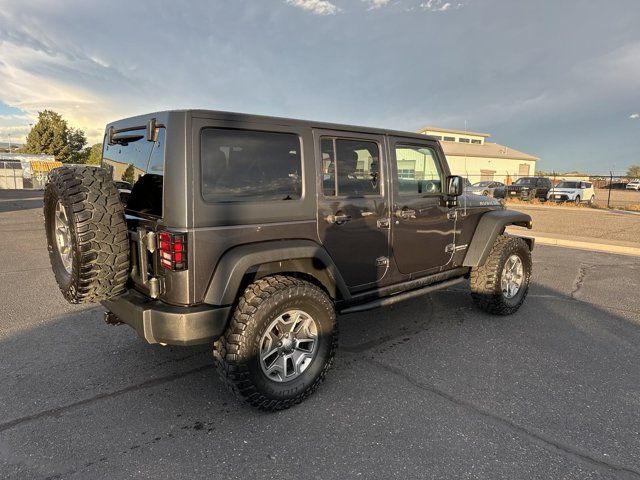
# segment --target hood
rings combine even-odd
[[[575,193],[580,189],[570,188],[559,188],[561,189],[555,188],[553,188],[549,190],[549,193],[563,193],[570,194]]]
[[[477,195],[472,193],[466,192],[458,198],[458,205],[461,207],[473,208],[474,207],[501,207],[502,205],[500,201],[492,197],[480,195]]]

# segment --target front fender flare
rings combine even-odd
[[[526,227],[530,229],[532,224],[531,217],[525,213],[509,210],[495,210],[486,213],[482,216],[477,226],[463,262],[463,266],[473,267],[480,266],[484,264],[492,248],[497,237],[503,233],[507,225],[514,225]],[[531,240],[528,247],[533,248],[533,243]]]
[[[282,241],[272,241],[242,245],[231,249],[222,256],[217,265],[204,297],[204,302],[213,305],[232,305],[239,294],[245,274],[255,272],[257,268],[263,265],[270,265],[269,273],[296,271],[313,276],[324,285],[327,290],[337,292],[344,298],[351,298],[348,289],[330,256],[324,248],[311,240],[286,240]],[[311,271],[295,267],[296,260],[309,260],[306,265]],[[277,267],[279,261],[285,265],[281,271]]]

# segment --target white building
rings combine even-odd
[[[537,157],[525,153],[503,145],[485,141],[490,135],[485,133],[473,132],[432,127],[425,127],[418,132],[438,138],[446,155],[448,163],[453,174],[465,176],[473,183],[483,180],[493,180],[505,183],[509,183],[521,176],[535,175]]]

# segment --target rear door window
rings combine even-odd
[[[380,170],[380,157],[378,144],[371,141],[344,139],[329,137],[321,137],[321,144],[322,166],[323,172],[323,192],[326,197],[336,196],[361,197],[381,194]]]
[[[299,200],[302,195],[302,186],[301,143],[298,134],[211,128],[204,128],[201,134],[201,187],[204,200],[211,203],[228,202],[276,201]]]
[[[110,142],[106,137],[103,149],[103,167],[111,171],[113,181],[121,182],[119,189],[130,189],[131,193],[127,201],[126,209],[132,212],[161,217],[162,213],[165,139],[165,128],[158,128],[156,141],[148,141],[146,137],[146,129],[134,130],[115,134]]]

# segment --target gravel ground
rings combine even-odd
[[[627,207],[631,205],[640,206],[640,191],[621,189],[612,189],[611,194],[609,199],[609,190],[605,189],[595,189],[596,203],[606,206],[609,200],[611,208],[612,207]]]
[[[177,348],[146,345],[127,326],[113,327],[102,323],[100,307],[68,305],[61,297],[48,264],[40,208],[27,208],[23,201],[0,203],[0,297],[3,303],[0,338],[0,479],[104,479],[137,478],[280,479],[284,478],[345,479],[451,479],[589,479],[640,478],[640,298],[640,259],[539,246],[534,253],[534,276],[530,294],[519,313],[506,319],[488,316],[475,309],[463,287],[434,293],[387,309],[340,317],[341,343],[334,368],[316,394],[297,407],[271,415],[237,404],[216,377],[208,347]]]
[[[615,240],[640,243],[640,214],[583,208],[528,205],[524,203],[508,203],[508,209],[519,210],[531,215],[533,222],[533,232],[538,233],[568,235],[578,237],[585,237],[604,240]]]

